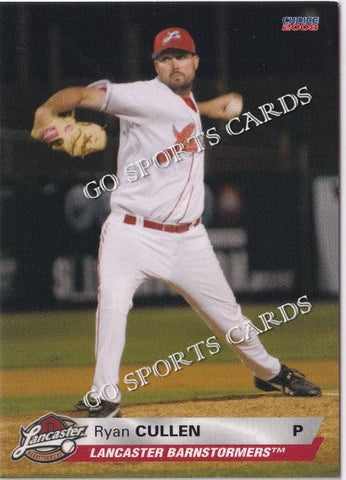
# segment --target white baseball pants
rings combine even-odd
[[[94,391],[99,392],[105,384],[118,384],[120,363],[125,343],[125,333],[128,313],[132,306],[133,296],[142,282],[153,277],[167,283],[184,297],[215,334],[224,340],[230,328],[239,326],[246,321],[230,287],[225,278],[203,225],[196,226],[183,233],[171,233],[145,228],[139,224],[131,225],[123,223],[124,215],[112,212],[102,227],[99,252],[99,284],[96,329],[96,365],[93,386]],[[230,344],[244,364],[251,370],[254,375],[264,380],[269,380],[280,372],[280,360],[269,355],[255,333],[251,338],[236,345]]]

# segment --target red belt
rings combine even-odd
[[[168,224],[164,224],[155,222],[145,219],[143,221],[143,227],[148,228],[171,233],[182,233],[188,231],[191,226],[195,227],[199,225],[201,221],[200,218],[195,221],[190,223],[184,223],[176,225]],[[126,214],[123,221],[127,224],[135,225],[137,222],[137,218],[134,216]]]

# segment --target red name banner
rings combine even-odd
[[[231,445],[121,445],[79,445],[75,453],[63,461],[74,462],[108,462],[131,461],[312,461],[323,441],[323,437],[316,437],[311,444],[260,445],[247,445],[243,444]]]

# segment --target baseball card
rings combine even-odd
[[[1,227],[0,268],[1,304],[1,472],[2,478],[274,478],[341,478],[340,305],[340,69],[342,42],[340,5],[337,1],[281,2],[209,2],[1,2]]]

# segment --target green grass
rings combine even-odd
[[[2,368],[13,368],[53,366],[88,366],[94,364],[94,311],[61,311],[32,313],[6,314],[1,317],[1,343],[0,360]],[[123,364],[142,364],[153,363],[177,351],[183,351],[188,359],[186,348],[213,335],[210,331],[190,308],[157,308],[136,308],[129,316],[127,331],[127,343],[123,358]],[[276,327],[260,335],[260,339],[269,351],[284,360],[319,359],[337,359],[339,354],[338,345],[339,331],[338,304],[336,302],[314,303],[311,312],[305,315],[299,314],[294,320]],[[244,313],[258,326],[262,324],[257,316],[267,311],[277,312],[279,304],[249,305],[243,308]],[[235,354],[229,350],[227,342],[222,340],[222,350],[216,355],[208,357],[210,361],[236,361]]]

